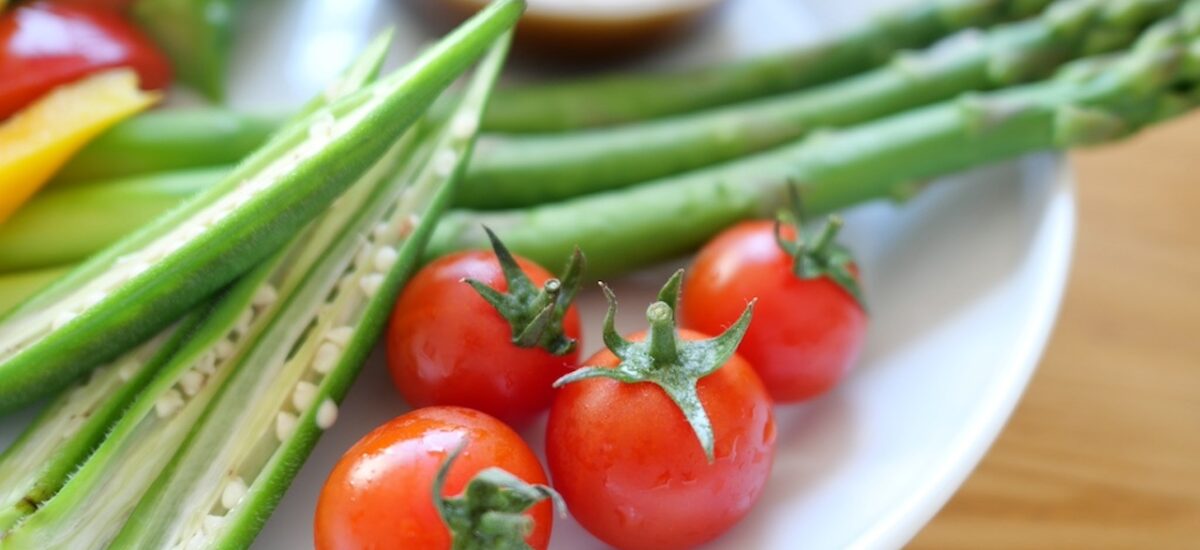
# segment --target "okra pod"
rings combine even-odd
[[[109,428],[124,411],[126,406],[176,350],[199,317],[193,314],[105,366],[95,369],[87,379],[78,383],[50,403],[24,432],[0,457],[0,542],[8,531],[22,519],[35,511],[54,495],[81,463],[103,439]]]
[[[74,377],[143,340],[279,248],[374,164],[442,90],[514,23],[524,6],[520,0],[497,0],[404,68],[366,89],[339,100],[304,120],[302,127],[288,128],[240,165],[229,178],[116,245],[9,313],[0,323],[0,409],[11,408],[62,387]]]
[[[817,45],[711,67],[664,74],[611,76],[498,91],[484,120],[484,130],[515,133],[553,132],[631,122],[689,112],[790,91],[837,80],[885,63],[896,50],[924,47],[959,30],[987,26],[1036,14],[1053,0],[920,0],[921,4],[878,16],[861,28]]]
[[[985,33],[973,30],[955,35],[921,53],[902,52],[884,67],[823,86],[733,106],[641,123],[552,135],[492,135],[483,137],[456,200],[456,206],[478,209],[512,208],[546,203],[664,177],[754,153],[795,140],[814,130],[848,126],[957,96],[965,92],[1010,86],[1051,75],[1059,65],[1075,58],[1127,48],[1147,26],[1177,9],[1181,0],[1131,0],[1115,3],[1108,0],[1060,0],[1034,19],[998,26]]]
[[[271,306],[278,291],[262,279],[274,268],[294,268],[305,259],[278,258],[247,277],[211,308],[205,306],[192,311],[182,329],[170,328],[107,368],[95,370],[86,383],[52,403],[2,457],[7,501],[0,501],[0,540],[8,539],[8,531],[58,493],[70,472],[74,476],[71,491],[75,494],[101,494],[99,502],[111,502],[116,508],[104,511],[121,513],[120,498],[102,493],[121,490],[128,500],[141,494],[137,484],[105,485],[110,476],[90,474],[115,457],[118,465],[124,462],[123,458],[147,453],[144,445],[161,446],[186,435],[185,415],[177,416],[172,426],[143,422],[151,405],[157,413],[174,407],[184,396],[195,397],[205,383],[217,378],[217,369],[232,356],[233,344],[228,341],[211,346],[214,337],[247,338],[256,314]],[[392,37],[386,32],[371,43],[344,74],[334,94],[319,96],[305,108],[314,111],[326,102],[357,91],[375,79]],[[157,451],[143,460],[129,459],[144,472],[155,472],[171,455]],[[34,524],[52,518],[61,505],[56,504],[40,514]],[[328,232],[314,231],[315,245],[328,244]],[[190,338],[190,349],[177,356],[172,353],[185,338]],[[211,396],[211,392],[191,400],[191,411],[203,410],[195,405]],[[199,359],[195,350],[207,344],[216,349]],[[190,327],[203,319],[205,324],[193,337]],[[152,375],[159,381],[146,391],[141,391]],[[296,279],[279,275],[279,279],[294,286]],[[329,214],[331,224],[346,217]],[[98,458],[86,461],[95,450]],[[181,370],[195,366],[194,372]]]
[[[250,543],[321,433],[336,420],[337,407],[384,326],[396,294],[413,269],[441,211],[449,204],[452,183],[468,158],[482,108],[503,60],[506,44],[501,44],[482,66],[453,117],[437,133],[432,146],[418,151],[418,160],[367,201],[365,214],[336,242],[282,310],[267,332],[258,340],[165,473],[155,483],[114,542],[113,548],[174,547],[243,547]],[[229,425],[241,426],[239,436],[229,434]]]
[[[1197,3],[1189,1],[1183,15],[1165,20],[1146,32],[1134,48],[1110,59],[1088,59],[1069,65],[1050,81],[992,93],[966,95],[958,99],[849,128],[815,134],[795,144],[730,163],[636,186],[537,207],[493,212],[462,211],[446,216],[430,246],[429,258],[464,248],[486,249],[475,228],[483,222],[504,236],[511,249],[535,261],[548,263],[569,253],[577,243],[588,256],[595,276],[613,274],[687,253],[722,229],[743,219],[768,216],[784,204],[788,182],[799,182],[805,208],[812,215],[831,212],[872,199],[910,196],[920,188],[917,182],[1028,153],[1114,140],[1164,117],[1174,116],[1196,105],[1197,50],[1188,46],[1197,33],[1190,23],[1200,19]]]

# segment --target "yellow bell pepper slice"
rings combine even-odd
[[[0,224],[52,177],[55,172],[81,148],[97,135],[114,124],[148,107],[160,98],[159,94],[139,90],[136,73],[128,69],[117,69],[96,74],[80,81],[57,88],[0,124]]]

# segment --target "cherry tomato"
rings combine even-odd
[[[531,484],[546,484],[546,477],[535,455],[514,431],[498,420],[480,412],[456,407],[434,407],[413,411],[389,421],[368,434],[347,451],[331,472],[319,497],[314,521],[315,545],[318,550],[353,549],[410,549],[435,550],[451,548],[451,536],[434,505],[432,494],[435,477],[448,456],[466,442],[459,455],[450,467],[444,488],[444,497],[460,495],[469,480],[483,469],[496,466]],[[525,539],[534,549],[545,549],[548,544],[553,521],[551,503],[542,501],[524,513],[534,520],[534,528]]]
[[[116,12],[124,12],[133,4],[134,0],[48,0],[52,3],[59,5],[64,5],[90,7],[105,9]]]
[[[473,279],[500,291],[508,290],[496,254],[484,252],[464,252],[441,258],[423,268],[406,286],[394,309],[387,335],[388,363],[394,383],[406,400],[415,407],[434,405],[458,405],[480,410],[511,422],[521,422],[548,408],[554,393],[553,382],[576,366],[579,358],[578,348],[564,355],[555,355],[540,347],[520,347],[513,343],[512,329],[508,321],[463,280]],[[518,266],[538,287],[553,276],[545,269],[523,258],[517,258]],[[578,340],[580,331],[579,313],[572,305],[562,320],[565,336]]]
[[[865,312],[850,294],[827,277],[803,280],[793,272],[793,258],[777,244],[772,221],[754,221],[738,225],[717,236],[700,251],[683,285],[680,317],[685,327],[704,332],[718,332],[736,320],[749,299],[759,298],[753,320],[737,351],[754,366],[774,400],[778,402],[793,402],[812,398],[828,391],[840,381],[857,360],[864,342],[867,319]],[[794,230],[784,227],[784,238],[792,238]]]
[[[74,81],[92,73],[115,67],[130,67],[137,71],[142,89],[163,89],[169,84],[171,71],[167,58],[139,30],[116,13],[104,8],[37,2],[18,5],[0,14],[0,120],[18,111],[24,106],[57,86]]]
[[[708,462],[693,430],[675,404],[659,387],[649,383],[624,383],[606,378],[585,379],[562,386],[554,401],[547,426],[546,453],[554,485],[579,523],[602,541],[622,549],[667,549],[692,547],[717,537],[743,518],[762,494],[772,465],[776,435],[771,402],[760,380],[746,361],[735,356],[715,372],[699,380],[697,387],[699,398],[710,419],[715,437],[713,464]],[[585,365],[611,367],[619,361],[610,351],[603,351],[586,361]],[[703,339],[701,334],[685,330],[679,332],[684,339]],[[631,340],[643,340],[645,332],[632,335]]]

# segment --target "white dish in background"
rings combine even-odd
[[[949,498],[981,458],[1012,411],[1038,361],[1054,321],[1069,266],[1074,224],[1074,202],[1066,162],[1047,154],[942,181],[906,205],[872,204],[848,212],[845,239],[861,260],[872,317],[868,348],[857,370],[839,390],[811,404],[778,408],[779,435],[775,471],[764,498],[744,522],[706,548],[718,549],[895,548],[907,542]],[[234,72],[233,102],[243,106],[274,107],[299,103],[324,86],[381,27],[396,25],[398,59],[406,58],[432,38],[395,0],[261,0],[246,4]],[[809,40],[847,27],[869,15],[864,9],[896,3],[885,0],[851,3],[832,0],[734,0],[704,34],[646,64],[667,65],[746,55]],[[391,387],[381,353],[375,353],[342,408],[338,424],[324,435],[256,542],[255,548],[289,550],[311,547],[313,507],[326,475],[343,451],[373,427],[407,410]],[[611,282],[623,304],[619,326],[626,331],[641,327],[643,309],[675,264]],[[604,547],[568,518],[555,523],[552,548],[579,550]],[[585,320],[585,354],[597,349],[603,302],[596,289],[587,289],[581,301]],[[29,410],[0,422],[0,447],[9,444],[35,411]],[[542,440],[540,423],[523,432],[540,454]]]

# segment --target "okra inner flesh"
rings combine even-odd
[[[233,371],[244,366],[243,358],[278,313],[280,297],[292,292],[335,239],[374,189],[360,183],[352,187],[315,226],[303,233],[292,247],[247,276],[214,308],[228,310],[223,315],[214,313],[211,320],[133,404],[95,455],[88,460],[59,496],[13,532],[8,542],[14,547],[102,548],[115,536],[140,499],[178,449]],[[378,182],[381,175],[367,175]]]
[[[115,360],[94,370],[88,377],[51,402],[19,439],[8,448],[0,459],[0,537],[17,522],[32,512],[55,493],[73,468],[74,458],[89,453],[93,438],[98,439],[108,427],[108,419],[94,416],[106,407],[121,407],[122,403],[111,403],[112,399],[120,399],[123,387],[150,375],[149,371],[155,364],[152,360],[175,335],[179,327],[175,325]],[[60,453],[71,453],[71,457],[63,457]]]
[[[97,276],[87,280],[61,298],[35,310],[25,309],[7,321],[8,327],[0,335],[0,362],[5,361],[50,332],[65,326],[90,309],[103,302],[127,283],[140,277],[151,276],[157,264],[170,256],[183,253],[201,240],[208,240],[210,245],[219,245],[219,235],[235,229],[228,222],[228,218],[257,195],[279,183],[303,161],[314,155],[333,140],[346,133],[362,119],[370,109],[355,108],[336,120],[327,110],[312,118],[306,135],[284,154],[267,163],[250,177],[238,182],[232,190],[219,197],[193,215],[185,222],[169,229],[139,249],[116,258]]]
[[[440,188],[456,172],[477,128],[478,109],[453,115],[436,140],[421,147],[389,185],[366,208],[363,218],[336,244],[326,250],[326,258],[279,316],[280,320],[245,359],[246,366],[229,383],[201,427],[167,474],[169,483],[143,502],[136,515],[144,527],[129,537],[118,537],[115,548],[150,546],[181,549],[202,548],[223,537],[248,515],[238,508],[274,489],[261,479],[281,458],[298,428],[328,429],[337,418],[337,404],[326,383],[336,368],[341,370],[374,297],[389,276],[403,246],[421,222],[419,214],[427,210]],[[223,426],[238,426],[238,433],[231,437]]]

